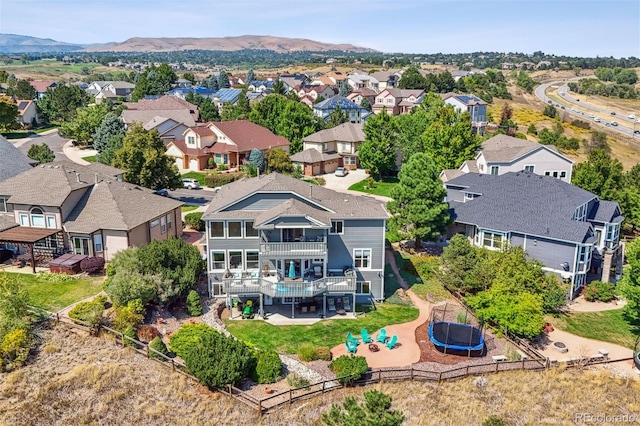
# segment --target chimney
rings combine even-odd
[[[94,183],[97,184],[98,184],[98,174],[96,173],[94,173]]]

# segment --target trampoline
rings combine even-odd
[[[450,351],[482,352],[485,344],[481,331],[477,328],[466,324],[439,321],[441,322],[430,322],[428,331],[431,342],[435,345],[438,350],[442,350],[446,353]]]

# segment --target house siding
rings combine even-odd
[[[240,211],[238,210],[263,211],[268,210],[278,205],[287,200],[292,199],[313,206],[311,203],[291,193],[263,193],[259,194],[254,194],[246,199],[234,204],[223,211]]]
[[[129,233],[129,246],[134,247],[141,246],[147,244],[149,241],[149,223],[144,223],[132,229]]]
[[[499,175],[504,173],[522,171],[526,165],[535,165],[534,173],[540,175],[544,175],[546,171],[553,172],[566,172],[566,177],[560,180],[570,183],[571,179],[572,163],[551,152],[545,148],[540,148],[535,151],[528,154],[514,162],[508,164],[490,163],[487,172],[490,172],[490,165],[500,165]]]
[[[538,260],[549,268],[557,270],[562,270],[561,264],[566,261],[570,266],[569,272],[574,272],[574,263],[576,244],[574,243],[559,241],[528,235],[512,234],[511,244],[514,245],[522,246],[530,257]]]
[[[108,261],[112,260],[116,253],[120,251],[128,248],[127,231],[102,230],[105,260]]]

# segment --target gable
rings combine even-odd
[[[231,211],[237,211],[241,210],[246,211],[266,211],[288,200],[293,199],[316,209],[318,208],[318,205],[312,203],[290,192],[271,192],[267,193],[256,193],[229,206],[220,212]]]

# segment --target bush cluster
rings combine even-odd
[[[100,322],[104,312],[107,301],[104,296],[98,296],[91,301],[85,302],[80,302],[71,309],[68,314],[70,318],[88,323],[92,326],[97,326]]]
[[[298,357],[301,361],[308,362],[316,360],[320,360],[331,361],[331,353],[328,347],[317,347],[310,343],[304,343],[299,346],[297,353]]]
[[[126,306],[121,306],[116,309],[116,316],[113,322],[113,326],[118,331],[123,332],[132,327],[135,331],[139,325],[143,323],[146,312],[146,310],[140,299],[135,299],[128,302]]]
[[[0,371],[10,371],[23,365],[27,359],[32,345],[32,341],[29,331],[20,327],[19,329],[15,329],[4,335],[0,344]]]
[[[203,308],[199,294],[195,290],[191,290],[188,295],[186,301],[186,307],[189,315],[194,316],[199,316],[203,314]]]
[[[27,290],[15,277],[12,277],[8,274],[0,273],[0,371],[10,371],[23,365],[28,357],[30,349],[34,343],[31,333],[31,324],[27,318],[29,314],[28,310],[29,298]]]
[[[162,354],[167,356],[169,355],[169,351],[166,346],[162,339],[158,335],[149,343],[149,348],[161,353]],[[148,352],[149,356],[155,358],[163,360],[165,358],[150,350]]]
[[[77,280],[76,276],[61,273],[45,272],[42,273],[38,274],[38,277],[48,282],[59,283],[72,281]]]
[[[185,215],[185,224],[194,230],[201,232],[205,230],[205,224],[202,218],[204,212],[193,212]]]
[[[255,370],[254,379],[257,383],[263,384],[266,383],[273,383],[277,381],[281,378],[283,370],[283,366],[279,356],[275,351],[260,351],[257,355],[257,362]]]
[[[213,173],[205,176],[204,181],[205,186],[212,187],[219,187],[230,183],[243,177],[245,175],[242,173]],[[222,164],[217,169],[222,171],[223,169]]]
[[[123,338],[123,345],[125,346],[129,346],[136,347],[137,345],[138,344],[130,340],[131,339],[133,339],[138,340],[138,335],[137,337],[136,329],[133,327],[129,327],[124,330],[123,334],[124,336],[129,338],[131,338],[130,339],[125,338]]]
[[[329,364],[329,368],[335,373],[340,383],[344,385],[348,385],[358,380],[365,374],[368,369],[367,359],[363,356],[343,355],[334,360]]]
[[[160,336],[160,333],[157,328],[151,325],[143,325],[138,328],[137,333],[139,337],[142,341],[148,342],[152,342],[156,337]]]
[[[592,281],[585,289],[584,296],[587,301],[596,301],[609,302],[615,298],[615,287],[613,284],[600,281]]]

